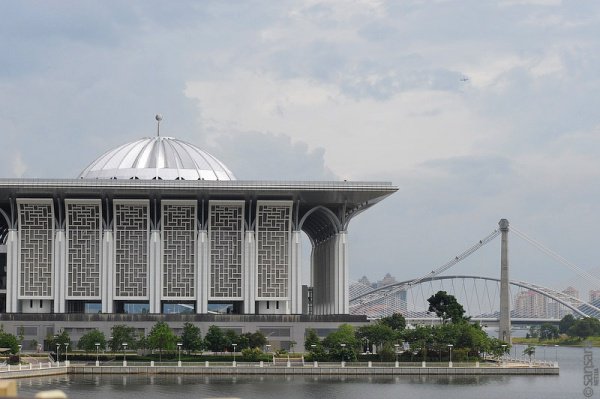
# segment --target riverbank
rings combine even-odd
[[[523,345],[527,345],[540,346],[553,347],[556,345],[564,347],[583,347],[589,344],[593,347],[600,347],[600,337],[590,337],[585,340],[576,340],[572,338],[563,339],[547,340],[539,341],[539,338],[523,338],[513,337],[512,340],[513,346],[514,344]]]
[[[0,379],[10,379],[36,377],[53,375],[76,374],[96,375],[113,374],[126,375],[130,374],[153,375],[169,374],[174,375],[187,375],[191,374],[206,375],[338,375],[346,376],[351,375],[389,375],[393,376],[410,375],[513,375],[559,375],[559,367],[549,364],[525,364],[521,362],[507,362],[496,365],[487,365],[482,367],[454,365],[450,367],[446,366],[400,366],[377,366],[331,364],[298,366],[280,366],[255,364],[233,365],[219,365],[203,366],[199,365],[169,366],[132,365],[128,366],[116,365],[106,365],[98,366],[92,365],[72,364],[68,366],[41,366],[37,368],[24,367],[0,370]]]

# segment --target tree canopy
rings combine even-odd
[[[193,323],[186,322],[183,327],[181,338],[181,342],[184,349],[188,351],[200,351],[203,347],[203,340],[202,340],[200,328],[192,324]]]
[[[162,360],[162,352],[165,350],[172,350],[176,349],[177,337],[167,323],[163,321],[158,321],[153,327],[147,337],[148,345],[149,349],[158,349]]]
[[[126,342],[128,349],[136,349],[138,346],[138,342],[136,338],[136,328],[125,325],[116,325],[111,328],[112,337],[108,343],[108,345],[113,352],[117,352],[123,350],[122,344]]]
[[[465,316],[465,311],[462,305],[458,302],[454,296],[449,294],[445,291],[439,291],[428,299],[429,305],[428,311],[435,312],[438,317],[442,318],[444,322],[450,320],[454,323],[464,322],[464,321],[468,320]]]
[[[96,351],[96,343],[100,344],[98,348],[104,350],[106,347],[106,339],[104,333],[96,329],[88,332],[82,336],[79,340],[77,344],[78,349],[84,350],[88,352]]]

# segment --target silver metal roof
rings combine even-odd
[[[93,162],[78,176],[82,179],[126,179],[155,180],[235,180],[233,173],[220,161],[213,156],[191,144],[171,137],[156,136],[139,140],[122,145],[105,153]]]

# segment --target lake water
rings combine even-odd
[[[545,350],[546,359],[553,361],[557,355],[561,369],[559,376],[450,376],[346,377],[278,376],[180,376],[114,375],[98,376],[78,375],[36,378],[19,380],[19,396],[31,397],[40,390],[61,389],[72,399],[120,398],[133,399],[176,398],[211,398],[234,397],[254,399],[338,398],[342,399],[363,398],[409,398],[512,399],[547,399],[584,398],[583,364],[584,348],[558,348],[550,347]],[[600,365],[600,350],[594,348],[592,352],[595,365]],[[600,398],[600,386],[593,386],[593,398]],[[537,348],[537,359],[544,359],[544,348]],[[517,347],[517,353],[522,352],[522,347]]]

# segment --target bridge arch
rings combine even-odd
[[[442,276],[426,277],[413,284],[414,279],[400,282],[377,288],[370,291],[355,296],[350,299],[350,306],[362,305],[368,303],[378,300],[388,295],[392,292],[398,291],[402,289],[411,288],[432,281],[456,279],[467,279],[491,281],[499,283],[501,279],[490,277],[466,275],[449,275],[447,276]],[[510,280],[510,285],[530,290],[555,301],[568,308],[578,315],[584,317],[591,316],[580,309],[586,308],[596,315],[600,315],[600,308],[594,306],[579,299],[543,286],[522,281],[516,281]]]

